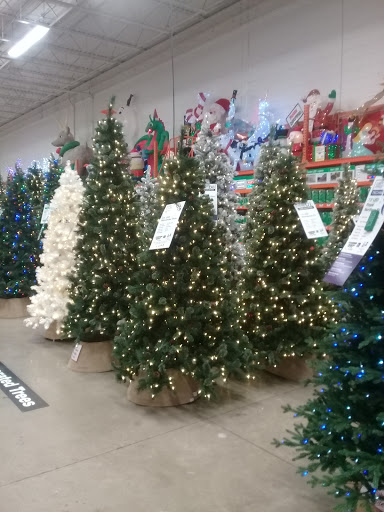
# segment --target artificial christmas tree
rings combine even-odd
[[[135,303],[131,306],[130,315],[120,326],[115,342],[114,354],[117,372],[120,377],[134,379],[128,391],[131,399],[139,403],[147,403],[145,399],[153,397],[152,405],[164,405],[164,393],[170,397],[167,404],[183,402],[175,381],[180,374],[189,377],[198,382],[204,395],[211,394],[216,379],[246,369],[250,354],[247,339],[234,328],[234,307],[229,291],[229,282],[225,277],[228,271],[223,244],[224,230],[214,222],[211,200],[204,196],[204,176],[195,159],[180,157],[167,163],[164,176],[159,178],[155,209],[163,210],[166,205],[185,201],[174,237],[169,248],[158,250],[147,250],[151,240],[147,241],[146,250],[139,256],[140,268],[132,288],[136,297]],[[157,222],[153,222],[151,232],[153,237]],[[172,402],[173,390],[177,398]],[[194,397],[190,395],[187,401],[192,401]]]
[[[337,311],[331,300],[326,297],[323,291],[321,280],[324,274],[315,240],[307,239],[294,207],[296,202],[305,202],[307,197],[307,187],[303,175],[290,152],[281,148],[276,152],[275,146],[268,146],[263,149],[263,160],[271,159],[271,169],[260,190],[256,190],[250,201],[249,219],[247,223],[245,263],[239,289],[239,303],[241,307],[240,324],[254,345],[260,363],[273,364],[288,356],[301,356],[312,352],[317,338],[330,321],[334,320]]]
[[[40,221],[44,205],[43,200],[44,189],[45,183],[45,179],[42,170],[36,161],[33,161],[31,165],[28,169],[26,174],[25,181],[26,190],[29,198],[29,202],[31,209],[31,221],[38,225]]]
[[[223,229],[225,233],[224,240],[227,258],[230,263],[233,280],[237,280],[243,259],[241,244],[239,242],[241,224],[237,223],[237,198],[233,188],[234,171],[226,154],[221,151],[221,147],[220,136],[215,134],[209,128],[205,127],[201,131],[193,148],[195,157],[204,176],[207,184],[217,184],[217,219],[218,223]]]
[[[36,281],[36,263],[38,259],[39,247],[38,234],[35,223],[31,221],[32,209],[26,187],[26,180],[22,170],[17,163],[15,170],[10,170],[8,175],[6,195],[2,208],[2,213],[0,223],[1,230],[0,251],[0,280],[1,300],[0,311],[3,307],[6,311],[0,312],[1,316],[26,316],[25,308],[27,301],[26,297],[30,295],[32,286]],[[5,304],[4,299],[14,299],[16,298],[24,300]]]
[[[77,264],[70,291],[70,302],[65,329],[68,336],[87,342],[105,341],[107,346],[115,335],[117,322],[129,312],[131,299],[129,286],[136,269],[136,262],[138,246],[137,225],[139,214],[138,202],[130,175],[126,174],[126,164],[121,162],[127,159],[127,148],[122,131],[122,126],[113,116],[113,99],[109,106],[106,118],[98,123],[94,140],[94,157],[92,169],[86,182],[83,207],[80,216],[79,240],[76,247]],[[70,363],[81,370],[80,360]]]
[[[142,179],[141,177],[140,184],[135,187],[140,199],[141,223],[143,227],[143,233],[146,233],[148,236],[148,229],[150,229],[153,224],[153,218],[158,218],[159,211],[155,210],[155,203],[156,191],[158,186],[158,182],[157,178],[150,178],[150,172],[146,172],[145,176]]]
[[[53,197],[55,191],[59,185],[59,181],[63,170],[57,159],[53,154],[51,154],[48,163],[48,167],[45,173],[45,180],[43,194],[43,204],[49,204]]]
[[[323,250],[322,260],[326,269],[328,270],[344,246],[354,227],[353,218],[358,212],[358,193],[356,180],[353,179],[352,170],[344,165],[343,175],[340,181],[335,194],[333,216],[330,233]]]
[[[68,289],[70,284],[69,277],[76,265],[76,260],[74,250],[78,237],[78,218],[83,198],[83,185],[78,173],[71,168],[70,162],[68,162],[60,178],[59,187],[54,193],[51,203],[51,213],[43,241],[43,252],[41,256],[41,267],[37,269],[37,285],[32,287],[37,293],[31,297],[31,305],[27,306],[30,317],[25,321],[27,326],[36,328],[41,324],[47,330],[53,323],[52,338],[59,338],[61,334],[63,321],[66,316],[69,297]],[[50,337],[51,333],[46,333],[46,337]]]
[[[255,185],[248,199],[248,212],[246,225],[242,236],[244,247],[245,247],[248,238],[252,237],[255,227],[256,229],[254,209],[259,210],[259,204],[263,199],[263,193],[265,185],[269,177],[271,176],[280,157],[282,148],[274,144],[274,139],[276,131],[276,127],[272,127],[268,141],[262,145],[259,158],[255,166],[254,173]]]
[[[384,275],[383,271],[384,257],[384,233],[380,232],[369,251],[346,283],[343,290],[334,295],[343,308],[343,318],[336,330],[330,332],[319,345],[319,349],[326,352],[330,359],[317,362],[317,373],[314,382],[316,388],[314,396],[304,405],[294,409],[289,406],[285,408],[306,421],[295,426],[295,430],[283,443],[298,450],[298,458],[307,459],[300,470],[304,476],[311,475],[309,483],[333,488],[330,492],[344,501],[336,510],[347,512],[355,512],[360,501],[362,508],[357,510],[371,511],[369,504],[376,504],[384,487],[384,314]],[[282,441],[275,441],[276,445],[280,445]]]

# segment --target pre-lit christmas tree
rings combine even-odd
[[[15,170],[10,170],[8,175],[6,195],[2,208],[2,213],[0,223],[1,228],[0,241],[0,298],[9,298],[30,296],[31,288],[36,283],[36,269],[39,251],[38,231],[32,217],[32,209],[29,195],[26,189],[26,180],[21,167],[17,164]]]
[[[247,227],[245,263],[239,289],[239,302],[241,306],[240,323],[247,335],[252,341],[261,363],[277,363],[283,356],[300,355],[313,351],[318,336],[330,321],[334,320],[336,308],[323,292],[321,281],[324,274],[315,241],[307,239],[294,207],[294,203],[307,201],[307,186],[303,175],[290,152],[281,148],[276,156],[275,147],[265,147],[265,159],[269,153],[273,163],[273,167],[260,192],[255,192],[257,203],[251,205]]]
[[[330,267],[344,246],[348,238],[354,227],[353,218],[358,212],[358,193],[356,180],[353,179],[352,170],[344,165],[342,178],[340,181],[335,193],[333,216],[330,233],[323,251],[322,259],[327,270]]]
[[[140,185],[137,185],[136,190],[138,194],[140,199],[141,223],[145,233],[150,229],[153,224],[153,217],[159,218],[158,217],[159,212],[155,208],[155,203],[156,191],[158,186],[158,182],[157,178],[151,178],[149,171],[140,181]],[[150,233],[152,235],[154,234]]]
[[[243,242],[245,247],[248,238],[252,237],[257,221],[254,210],[259,211],[259,204],[263,199],[263,191],[268,178],[271,176],[281,155],[281,147],[274,145],[275,127],[272,127],[268,141],[262,145],[260,155],[258,160],[255,164],[254,174],[255,184],[248,200],[248,212],[246,226],[243,233]]]
[[[45,181],[44,175],[40,166],[36,161],[33,161],[31,165],[28,169],[26,175],[26,180],[25,184],[26,188],[29,198],[29,203],[31,207],[31,220],[37,224],[40,223],[41,215],[44,207],[43,198],[44,191]]]
[[[172,380],[167,370],[178,370],[200,382],[203,395],[211,394],[216,378],[245,370],[251,353],[246,338],[234,328],[234,308],[229,290],[229,282],[225,277],[228,271],[224,247],[225,231],[213,220],[213,209],[210,199],[203,195],[204,187],[204,175],[193,158],[182,157],[168,162],[165,174],[160,177],[156,201],[162,212],[166,204],[185,202],[174,237],[169,248],[160,250],[148,250],[150,239],[147,243],[147,249],[140,256],[140,269],[136,276],[135,285],[136,302],[131,308],[129,317],[120,327],[120,333],[115,339],[115,349],[114,356],[119,377],[139,378],[139,387],[150,390],[154,396],[165,386],[172,388]],[[152,237],[156,227],[156,220],[152,226]]]
[[[132,277],[136,271],[137,265],[136,261],[138,248],[137,223],[139,215],[139,207],[132,181],[126,170],[127,149],[122,132],[122,125],[112,116],[113,100],[112,99],[105,119],[98,123],[94,140],[94,155],[93,165],[85,186],[84,202],[80,217],[79,240],[76,247],[77,265],[70,292],[71,302],[65,327],[68,336],[87,341],[95,341],[114,338],[117,322],[129,312],[131,299],[129,288]]]
[[[298,458],[303,459],[303,467],[299,470],[304,476],[308,476],[310,485],[320,485],[331,488],[330,492],[344,502],[336,510],[347,512],[355,512],[359,501],[363,501],[366,511],[372,512],[370,505],[380,498],[380,491],[384,490],[384,284],[384,235],[382,231],[365,257],[346,283],[343,290],[336,295],[343,308],[343,319],[336,329],[323,339],[319,347],[321,351],[327,352],[329,359],[317,362],[317,373],[314,379],[315,395],[304,405],[293,409],[288,406],[285,410],[294,412],[296,416],[304,419],[283,443],[298,450]],[[276,445],[280,445],[282,441],[276,441]]]
[[[269,102],[265,99],[263,100],[259,100],[259,105],[258,120],[257,127],[255,131],[255,137],[256,135],[258,140],[259,138],[263,140],[270,134],[271,127],[272,115],[270,108]],[[255,152],[255,158],[254,162],[257,164],[261,151],[261,145],[257,145]]]
[[[31,303],[28,307],[30,318],[26,319],[26,324],[35,328],[42,324],[46,330],[55,321],[58,334],[61,330],[63,321],[67,314],[70,281],[69,276],[73,274],[73,270],[77,264],[74,250],[78,237],[78,220],[83,198],[83,184],[77,172],[73,170],[68,162],[60,178],[59,186],[54,193],[51,203],[51,213],[43,241],[43,252],[41,256],[41,266],[37,270],[37,285],[32,287],[37,293],[31,297]]]
[[[209,128],[205,127],[201,131],[193,148],[195,157],[204,176],[207,184],[217,184],[217,220],[219,225],[223,227],[225,234],[224,241],[227,252],[227,257],[231,265],[233,277],[237,278],[242,262],[242,255],[241,246],[239,242],[240,234],[240,224],[236,222],[237,216],[237,198],[233,188],[234,170],[226,154],[221,151],[220,136],[216,135]]]
[[[59,185],[59,180],[63,170],[57,159],[54,154],[51,154],[48,163],[48,167],[45,173],[45,179],[43,195],[43,204],[49,204],[53,197],[55,191]]]

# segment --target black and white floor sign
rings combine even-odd
[[[171,244],[181,213],[185,204],[185,200],[180,202],[166,205],[161,217],[158,223],[151,245],[149,249],[153,250],[169,248]]]
[[[44,400],[43,400],[20,379],[3,364],[0,361],[0,388],[22,412],[25,412],[49,406]]]
[[[303,227],[306,235],[308,239],[310,239],[329,236],[322,221],[316,206],[312,200],[307,201],[302,203],[295,203],[294,205]]]

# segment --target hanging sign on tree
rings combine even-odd
[[[344,247],[324,278],[326,282],[337,285],[342,286],[371,245],[380,230],[384,220],[384,177],[377,176],[372,186],[362,211],[351,234],[348,239]]]
[[[156,229],[150,248],[150,250],[165,249],[170,247],[173,238],[180,216],[185,204],[185,201],[181,201],[181,202],[169,204],[165,207]]]
[[[212,200],[214,214],[215,220],[217,217],[218,210],[217,193],[217,184],[206,184],[205,186],[204,195],[205,195],[210,198],[211,202]]]
[[[296,203],[294,205],[307,237],[309,239],[324,237],[328,236],[327,232],[322,221],[317,208],[313,200],[309,200],[309,201],[301,203]]]
[[[51,213],[51,209],[50,204],[46,204],[45,203],[43,212],[42,214],[40,223],[43,224],[47,224]]]

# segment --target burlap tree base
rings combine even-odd
[[[113,346],[112,341],[107,341],[87,342],[81,341],[75,346],[68,364],[68,368],[75,372],[96,373],[107,372],[112,370],[112,354]]]
[[[281,362],[276,367],[272,366],[268,367],[267,370],[268,372],[286,379],[292,381],[299,382],[313,377],[314,371],[312,367],[306,364],[308,361],[314,357],[308,356],[300,357],[292,356],[290,357],[283,358]]]
[[[181,405],[194,402],[199,396],[198,392],[199,386],[197,382],[190,377],[177,370],[168,370],[168,374],[173,377],[174,391],[165,387],[157,394],[152,399],[152,393],[148,390],[138,391],[138,380],[131,381],[127,391],[128,400],[139,405],[157,407],[165,407]],[[141,378],[139,374],[138,379]]]
[[[29,305],[30,301],[28,297],[24,297],[22,298],[18,298],[0,299],[0,318],[8,319],[19,318],[24,318],[28,316],[27,307]]]

